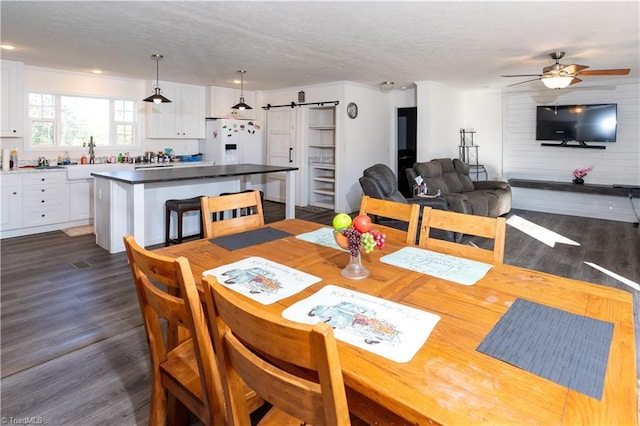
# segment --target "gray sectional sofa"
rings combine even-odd
[[[449,210],[467,214],[492,217],[497,217],[508,213],[511,208],[511,189],[508,182],[498,181],[472,181],[469,175],[469,165],[457,159],[442,158],[432,160],[428,162],[417,162],[410,168],[405,170],[410,183],[414,182],[414,178],[418,175],[422,176],[427,186],[429,193],[435,193],[440,190],[448,205]]]

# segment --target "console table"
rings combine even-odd
[[[624,185],[581,184],[575,184],[571,182],[564,182],[537,180],[514,178],[508,180],[511,187],[518,187],[535,189],[548,190],[571,192],[576,192],[590,194],[609,195],[630,197],[640,197],[640,186]]]
[[[567,215],[574,215],[609,220],[614,220],[634,223],[638,221],[636,214],[640,192],[640,186],[631,185],[575,184],[570,181],[552,181],[518,178],[510,178],[508,181],[512,188],[512,208]]]

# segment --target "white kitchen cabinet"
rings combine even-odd
[[[25,96],[24,87],[23,64],[19,62],[2,60],[1,66],[0,119],[0,137],[23,137],[24,133],[24,100]]]
[[[241,111],[230,108],[240,102],[241,89],[239,89],[214,86],[210,86],[208,99],[209,101],[207,116],[217,118],[230,118],[228,117],[247,119],[255,119],[257,106],[255,102],[256,97],[255,92],[244,90],[245,103],[251,106],[252,110],[247,110]]]
[[[3,231],[22,228],[22,179],[21,175],[11,175],[5,172],[1,178],[1,200],[0,229]]]
[[[22,179],[23,197],[23,227],[30,227],[46,225],[69,221],[69,190],[66,179],[66,174],[63,171],[59,172],[41,172],[24,174]]]
[[[161,139],[201,139],[205,137],[205,99],[206,89],[202,86],[189,85],[166,82],[159,82],[163,95],[173,102],[169,103],[147,103],[147,137]]]
[[[310,108],[308,112],[309,125],[307,131],[307,147],[309,170],[308,176],[309,186],[309,205],[331,209],[335,209],[335,195],[336,181],[335,177],[336,161],[335,107],[320,107],[318,108]]]
[[[69,181],[69,221],[84,220],[88,220],[93,219],[93,179],[81,180]]]

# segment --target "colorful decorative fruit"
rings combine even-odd
[[[352,220],[350,216],[344,213],[339,213],[333,218],[333,222],[332,223],[335,230],[341,231],[345,229],[350,226],[351,226],[352,222]]]
[[[343,232],[334,232],[334,234],[335,240],[339,247],[340,247],[346,250],[349,250],[349,239],[345,236]]]
[[[359,215],[354,218],[352,222],[355,229],[362,234],[365,233],[369,232],[371,229],[371,220],[369,216],[365,215]]]

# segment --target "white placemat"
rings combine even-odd
[[[309,242],[333,248],[338,250],[347,251],[338,246],[333,235],[333,228],[320,228],[320,229],[302,234],[296,235],[296,238]]]
[[[441,319],[438,315],[333,285],[327,285],[311,296],[296,303],[283,311],[283,318],[302,323],[313,324],[323,321],[334,327],[334,334],[337,339],[400,363],[409,362],[423,345],[437,323]]]
[[[204,271],[203,275],[214,275],[219,283],[265,305],[274,303],[299,292],[311,285],[320,281],[320,278],[268,260],[260,257],[250,257],[240,261]]]
[[[491,269],[492,265],[485,263],[440,253],[415,247],[405,247],[397,251],[381,258],[381,262],[437,277],[468,286],[473,285],[485,276],[487,272]]]

